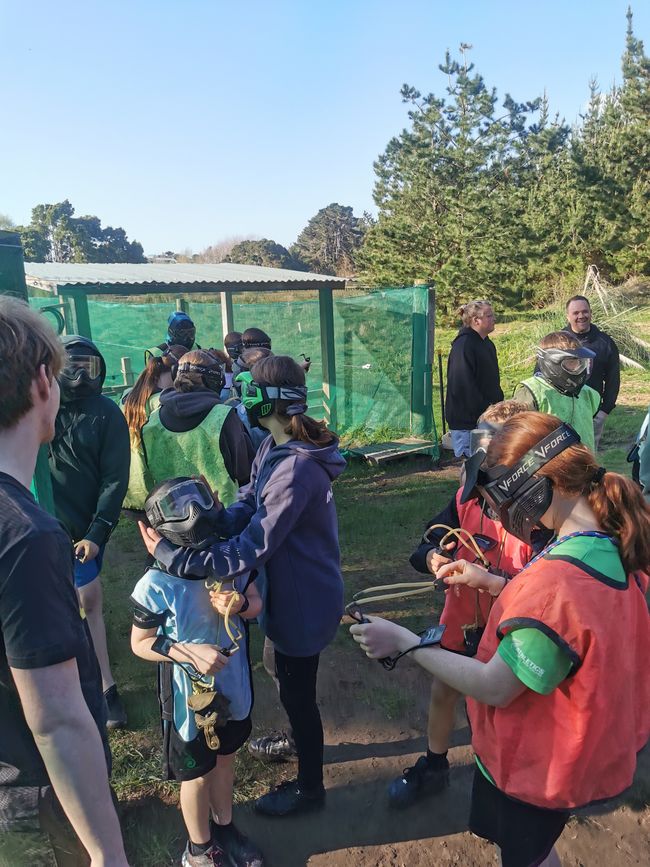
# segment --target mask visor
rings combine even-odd
[[[201,480],[194,479],[180,482],[172,488],[157,503],[160,516],[163,521],[174,521],[185,520],[190,517],[192,504],[197,504],[202,510],[210,510],[214,505],[214,500],[207,486]]]
[[[69,380],[74,380],[76,376],[85,371],[89,379],[95,379],[101,375],[101,359],[95,355],[84,356],[80,355],[74,355],[67,358],[63,373]]]

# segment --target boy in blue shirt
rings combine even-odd
[[[235,753],[247,740],[251,731],[250,713],[253,701],[246,620],[256,617],[261,612],[262,602],[254,583],[248,583],[248,575],[241,576],[210,593],[204,581],[180,579],[167,574],[156,564],[138,582],[133,590],[134,616],[131,639],[133,652],[142,658],[160,663],[158,682],[163,732],[163,769],[166,778],[180,781],[180,804],[189,839],[182,860],[183,867],[263,867],[262,853],[232,824],[232,797]],[[155,487],[147,500],[147,516],[152,523],[151,502],[161,498],[161,488],[168,504],[170,492],[182,490],[188,523],[193,520],[200,536],[202,528],[196,525],[196,512],[188,501],[193,489],[208,490],[196,480],[175,479]],[[188,705],[188,700],[199,698],[212,691],[217,691],[217,726],[203,728],[196,724],[206,719]],[[227,701],[226,722],[219,706],[224,697]]]

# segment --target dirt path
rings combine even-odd
[[[494,847],[473,837],[466,829],[474,764],[463,709],[459,706],[451,756],[452,782],[448,791],[401,813],[387,809],[386,785],[421,753],[426,745],[422,735],[427,703],[427,677],[412,665],[390,674],[338,642],[323,658],[319,685],[326,732],[326,765],[327,807],[323,812],[288,820],[268,820],[255,816],[249,806],[238,807],[238,822],[261,845],[271,867],[423,867],[429,865],[459,864],[468,867],[498,863]],[[558,845],[565,867],[616,867],[647,864],[650,847],[650,808],[639,809],[650,782],[650,754],[647,750],[640,760],[636,786],[620,804],[571,819]],[[271,685],[262,673],[258,677],[257,726],[261,731],[266,723],[277,726],[281,713]],[[280,766],[278,776],[289,777],[294,766]]]

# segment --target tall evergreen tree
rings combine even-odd
[[[363,240],[365,225],[364,221],[354,216],[352,207],[341,206],[337,203],[333,203],[319,210],[302,231],[290,251],[295,258],[301,260],[311,272],[344,276],[352,276],[355,271],[355,256]]]
[[[527,117],[538,108],[539,100],[518,104],[507,94],[500,110],[495,89],[488,89],[467,59],[468,45],[461,45],[462,60],[453,60],[448,52],[440,69],[447,79],[446,97],[424,96],[416,89],[405,84],[401,90],[403,102],[410,104],[410,127],[391,140],[375,164],[376,179],[374,198],[379,211],[378,221],[369,231],[361,254],[366,278],[386,284],[435,279],[439,300],[448,308],[471,294],[489,294],[515,278],[516,268],[513,261],[520,242],[521,225],[512,209],[512,192],[527,135]]]
[[[232,263],[281,268],[293,270],[305,270],[304,265],[295,259],[285,247],[272,240],[263,238],[259,240],[245,240],[235,245],[230,252],[222,261]]]

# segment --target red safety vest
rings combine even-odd
[[[536,625],[562,643],[575,661],[574,669],[564,681],[547,696],[528,689],[504,708],[492,707],[469,698],[467,702],[474,750],[498,788],[509,796],[543,808],[569,809],[615,796],[631,785],[636,765],[636,755],[650,736],[650,680],[647,669],[650,652],[650,618],[640,579],[631,575],[626,583],[614,582],[597,572],[589,573],[576,562],[563,559],[557,547],[552,558],[542,557],[506,587],[495,603],[476,658],[485,662],[492,658],[502,637],[519,626]]]
[[[495,540],[497,544],[484,555],[491,565],[504,570],[510,575],[516,575],[532,557],[532,549],[523,542],[506,532],[501,523],[490,518],[477,499],[473,499],[464,504],[460,503],[462,488],[456,493],[456,504],[459,517],[459,526],[473,534],[480,533]],[[439,622],[445,624],[446,630],[441,643],[441,647],[459,652],[465,652],[463,626],[475,624],[479,627],[484,627],[487,622],[494,597],[462,585],[458,585],[446,594],[444,607]],[[472,563],[476,558],[476,552],[470,547],[458,544],[455,554],[455,559],[466,559]]]

